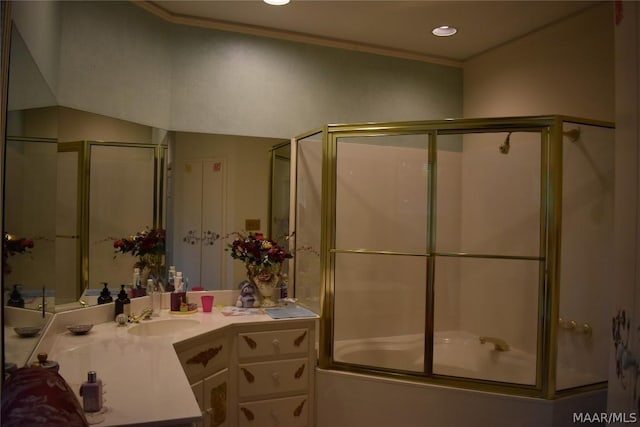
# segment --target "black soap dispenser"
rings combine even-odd
[[[109,289],[108,288],[108,284],[107,282],[103,282],[104,287],[103,288],[98,298],[97,299],[97,303],[99,304],[103,304],[113,302],[113,298]]]
[[[118,298],[115,303],[115,315],[117,316],[123,313],[128,317],[130,313],[130,300],[125,289],[125,284],[121,284],[121,289],[118,295]]]

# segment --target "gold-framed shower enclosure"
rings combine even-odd
[[[319,366],[322,368],[472,389],[548,399],[606,387],[606,381],[560,390],[556,390],[556,371],[558,354],[560,267],[560,250],[562,223],[563,138],[573,141],[578,137],[575,129],[570,132],[563,130],[563,124],[584,125],[613,129],[614,123],[559,115],[474,119],[457,119],[376,123],[330,124],[294,137],[295,142],[308,138],[322,138],[320,265],[321,274],[319,294],[321,315],[319,337]],[[493,257],[493,255],[435,252],[435,234],[429,231],[427,251],[423,253],[403,254],[425,257],[427,261],[424,374],[417,374],[380,369],[335,361],[333,357],[335,285],[334,275],[336,254],[343,251],[336,247],[336,224],[337,142],[340,137],[428,134],[429,166],[437,165],[436,153],[439,135],[490,133],[540,132],[541,142],[539,255],[531,258],[539,260],[536,368],[535,386],[436,375],[432,373],[434,320],[434,264],[436,256],[475,257]],[[430,167],[428,173],[428,230],[433,230],[435,218],[436,171],[438,167]],[[359,249],[345,252],[374,253],[394,253]],[[296,295],[298,291],[298,275],[294,270]],[[298,214],[294,209],[292,222]]]

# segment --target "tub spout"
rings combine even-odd
[[[502,339],[496,337],[482,336],[479,339],[481,344],[488,343],[486,342],[493,343],[494,345],[494,349],[497,351],[509,351],[510,349],[509,345]]]

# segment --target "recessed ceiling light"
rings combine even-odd
[[[445,26],[440,26],[433,29],[432,32],[435,36],[444,37],[451,36],[457,33],[457,28],[451,26],[443,25]]]
[[[291,1],[289,0],[262,0],[266,3],[270,5],[274,5],[279,6],[288,4]]]

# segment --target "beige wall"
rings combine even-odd
[[[614,96],[613,5],[609,2],[604,2],[575,16],[471,59],[464,64],[463,111],[466,118],[529,115],[563,114],[610,121],[614,121]]]

